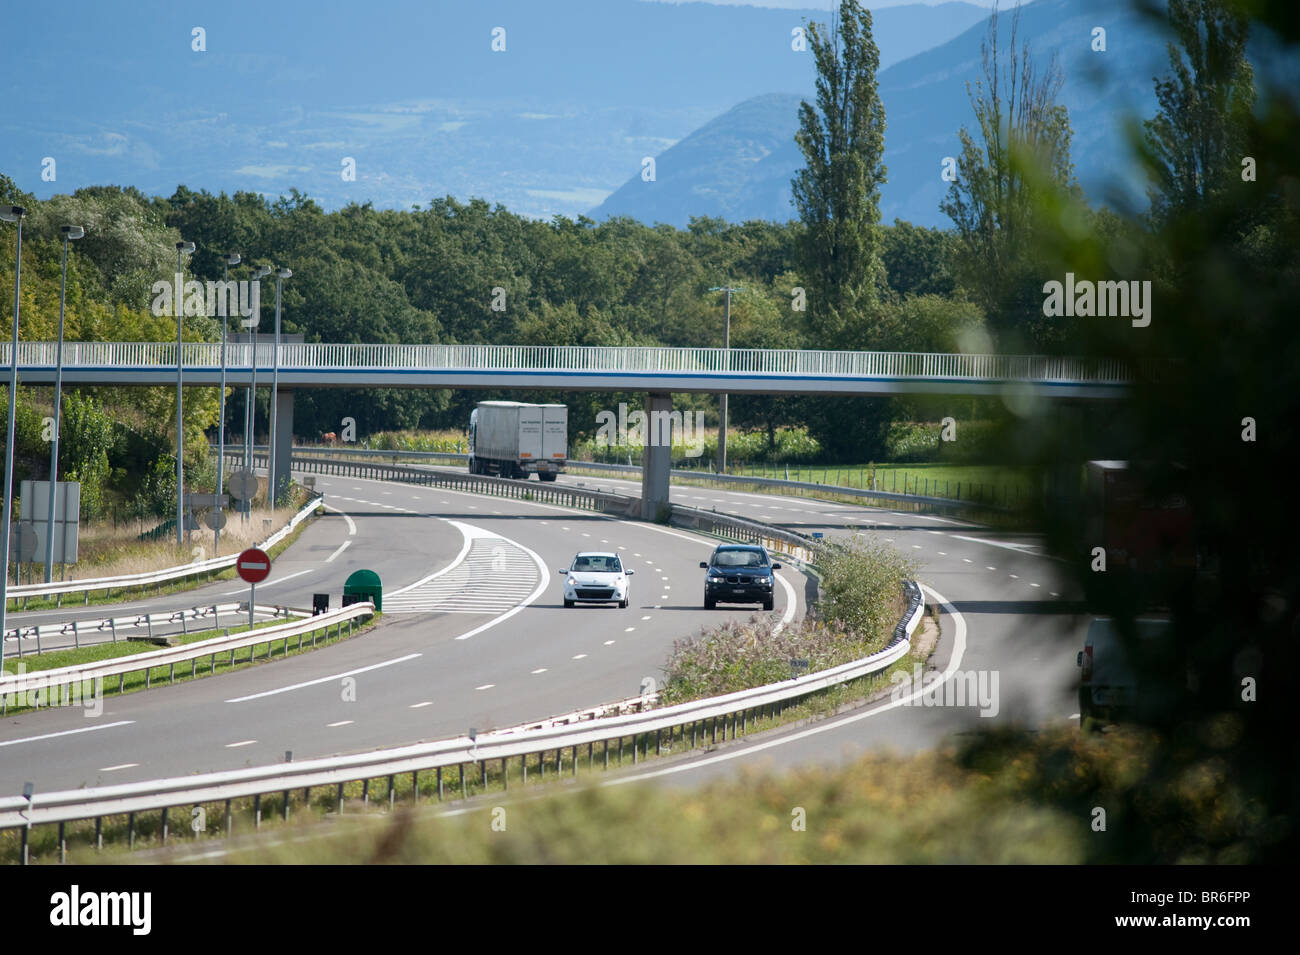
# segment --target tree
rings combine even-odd
[[[794,202],[804,227],[797,241],[797,260],[808,286],[810,330],[819,346],[831,346],[844,332],[860,302],[871,303],[880,270],[878,255],[879,188],[886,180],[886,170],[881,161],[884,145],[885,115],[877,90],[878,51],[872,36],[872,16],[854,0],[843,0],[830,28],[809,22],[808,34],[817,69],[816,107],[804,100],[800,107],[800,126],[795,139],[808,164],[791,180]]]
[[[105,504],[104,494],[110,475],[109,453],[115,445],[114,419],[92,398],[72,391],[63,396],[59,453],[60,472],[64,480],[81,482],[81,515],[89,520],[95,520],[102,516]]]
[[[1145,159],[1155,181],[1149,191],[1153,218],[1163,223],[1180,213],[1196,214],[1240,177],[1242,157],[1246,155],[1246,128],[1255,100],[1252,69],[1245,52],[1249,29],[1247,19],[1221,0],[1169,0],[1167,17],[1178,43],[1167,44],[1172,74],[1154,81],[1160,111],[1145,123]]]
[[[1042,324],[1041,303],[1042,270],[1035,254],[1035,210],[1041,196],[1054,190],[1077,194],[1070,157],[1071,128],[1066,108],[1056,102],[1065,78],[1055,54],[1041,73],[1034,66],[1027,41],[1016,49],[1020,10],[1018,5],[1012,18],[1006,56],[1000,54],[997,10],[990,17],[987,37],[981,47],[983,76],[968,91],[978,127],[978,139],[964,126],[959,133],[958,176],[940,207],[956,226],[959,269],[963,283],[986,313],[1003,346],[1016,349],[1044,345],[1052,332]]]

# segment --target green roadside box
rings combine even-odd
[[[377,611],[382,611],[382,585],[379,577],[373,570],[362,569],[354,572],[346,580],[343,593],[343,606],[369,599],[373,602]]]

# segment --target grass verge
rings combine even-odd
[[[191,591],[214,581],[233,580],[237,575],[232,567],[221,571],[214,571],[171,582],[116,588],[109,592],[101,589],[90,591],[88,596],[78,601],[76,593],[44,598],[11,598],[14,605],[9,608],[10,613],[60,608],[65,600],[81,606],[115,604],[131,599],[143,599]],[[272,560],[291,546],[320,513],[319,508],[317,513],[300,522],[285,538],[267,551]],[[291,508],[280,509],[285,512],[276,529],[284,525],[310,498],[305,497]],[[183,552],[175,551],[181,557],[187,556]],[[180,566],[178,563],[164,566]]]

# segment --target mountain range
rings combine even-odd
[[[341,0],[242,0],[192,7],[165,0],[135,0],[128,5],[66,0],[57,4],[13,4],[4,14],[10,43],[0,65],[0,169],[39,198],[89,185],[130,184],[149,194],[170,195],[178,184],[214,192],[253,191],[275,198],[297,188],[330,209],[355,201],[401,209],[449,194],[465,200],[475,195],[529,216],[578,215],[598,204],[641,165],[724,111],[764,90],[812,91],[812,55],[792,48],[796,31],[825,11],[613,0],[380,0],[360,6]],[[875,20],[883,64],[897,63],[957,34],[986,15],[969,2],[882,8]],[[342,177],[348,158],[354,160],[355,180]]]
[[[1135,197],[1140,191],[1131,173],[1124,144],[1125,117],[1151,115],[1156,108],[1151,77],[1165,70],[1165,47],[1154,27],[1119,0],[1038,0],[1022,9],[1016,43],[1026,43],[1040,69],[1056,55],[1065,75],[1061,101],[1068,107],[1074,132],[1072,154],[1078,179],[1090,198]],[[781,221],[796,217],[790,198],[790,180],[804,161],[794,142],[802,94],[771,93],[750,98],[700,127],[657,157],[654,182],[633,176],[590,213],[596,219],[616,214],[685,226],[691,215],[710,215],[737,221],[757,218]],[[879,71],[877,84],[886,115],[884,160],[889,178],[881,193],[882,221],[899,218],[931,227],[948,224],[938,207],[949,186],[940,178],[943,158],[958,155],[960,127],[975,125],[967,84],[973,85],[981,73],[981,47],[988,34],[987,20],[983,18],[957,37]],[[1005,10],[999,18],[999,46],[1008,48],[1012,16]],[[1093,51],[1093,29],[1105,29],[1106,50]]]

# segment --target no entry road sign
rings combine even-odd
[[[249,548],[240,553],[236,562],[237,573],[246,582],[253,584],[263,581],[269,575],[271,567],[271,560],[265,552],[257,548]]]

